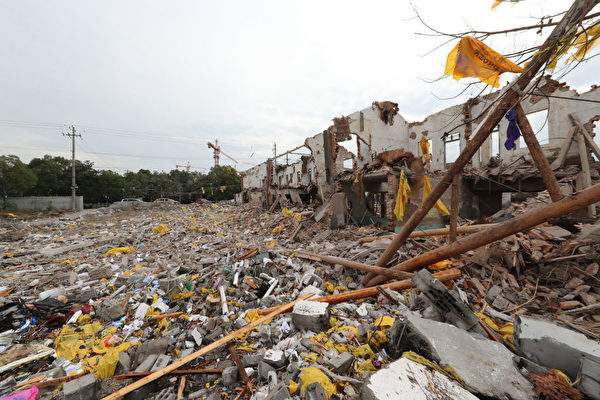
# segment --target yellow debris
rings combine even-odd
[[[318,382],[323,388],[327,397],[330,398],[333,394],[337,392],[336,386],[332,383],[330,379],[320,370],[316,368],[309,368],[311,367],[302,369],[299,378],[302,382],[301,394],[304,396],[306,395],[306,389],[311,383]]]
[[[278,226],[276,226],[272,231],[272,233],[280,233],[283,229],[284,228],[280,225]]]
[[[158,234],[162,235],[170,231],[166,224],[159,224],[159,225],[153,228],[152,229],[152,233]]]
[[[107,257],[111,255],[122,253],[127,253],[133,251],[135,251],[135,247],[122,247],[118,248],[114,248],[108,251],[104,254],[104,257]]]

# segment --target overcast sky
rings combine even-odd
[[[92,160],[97,168],[110,168],[120,173],[141,168],[167,171],[187,162],[205,172],[213,165],[212,152],[205,143],[218,139],[223,151],[239,161],[237,169],[244,170],[271,157],[274,141],[279,152],[302,144],[304,139],[326,129],[334,118],[370,106],[373,101],[390,100],[399,103],[400,113],[411,122],[466,99],[469,92],[459,99],[439,100],[460,93],[463,84],[450,79],[427,83],[443,74],[446,57],[456,40],[429,53],[446,39],[414,34],[428,31],[416,17],[408,1],[242,1],[212,2],[196,0],[161,1],[3,0],[0,16],[0,154],[16,154],[24,161],[47,154],[70,157],[70,141],[61,135],[71,123],[84,138],[77,141],[78,159]],[[470,27],[485,30],[505,29],[539,22],[535,17],[565,10],[570,1],[526,0],[514,6],[504,4],[491,12],[492,0],[446,1],[414,0],[414,5],[427,23],[443,31],[460,32]],[[500,35],[485,41],[496,50],[504,53],[540,43],[551,30],[546,28],[542,34]],[[593,83],[598,83],[597,62],[595,58],[562,79],[583,92]],[[224,156],[221,164],[235,165]],[[513,77],[506,73],[502,85]]]

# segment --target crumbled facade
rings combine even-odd
[[[243,190],[237,201],[254,203],[267,209],[286,204],[314,203],[326,206],[334,193],[345,193],[349,220],[358,225],[380,222],[392,229],[403,222],[396,220],[394,210],[401,169],[408,178],[411,188],[410,198],[402,220],[408,218],[421,202],[425,174],[434,186],[437,175],[453,162],[477,128],[485,112],[500,93],[494,92],[445,109],[430,115],[422,121],[408,122],[399,114],[398,105],[390,101],[374,102],[371,106],[343,117],[333,118],[333,124],[325,130],[306,139],[302,147],[311,153],[290,164],[278,162],[280,155],[243,172]],[[516,142],[516,148],[508,151],[504,146],[508,121],[503,119],[477,152],[461,179],[459,215],[469,218],[480,218],[499,210],[510,192],[532,192],[544,189],[538,174],[533,173],[525,178],[501,179],[501,171],[524,170],[520,165],[532,164],[530,154],[522,138]],[[600,92],[595,84],[588,92],[581,93],[545,76],[521,103],[529,119],[537,121],[538,140],[546,156],[552,161],[562,146],[567,133],[572,126],[569,114],[574,114],[592,133],[595,121],[600,120]],[[579,151],[575,142],[568,151],[566,164],[577,164]],[[437,225],[445,221],[436,213],[423,222],[427,225]],[[429,142],[429,157],[422,150],[422,140]],[[441,199],[449,205],[450,190]]]

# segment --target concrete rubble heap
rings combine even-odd
[[[0,396],[21,391],[37,392],[37,398],[98,399],[123,393],[127,399],[158,398],[219,399],[223,398],[286,399],[482,398],[501,399],[560,398],[565,392],[598,399],[600,346],[600,279],[597,262],[600,243],[593,233],[594,224],[581,224],[570,229],[547,223],[434,265],[406,279],[367,293],[360,282],[365,272],[309,258],[309,254],[350,259],[372,266],[390,241],[377,226],[331,230],[328,224],[311,221],[316,209],[306,207],[267,213],[253,206],[223,203],[129,210],[97,209],[50,218],[22,217],[2,219],[0,294]],[[447,241],[442,235],[408,239],[399,258],[408,259]],[[503,218],[525,212],[538,202],[535,198],[503,210]],[[156,371],[169,371],[131,390],[123,389]],[[278,308],[309,293],[316,296],[295,303],[286,312],[278,313]],[[253,323],[273,311],[273,315],[257,325]]]

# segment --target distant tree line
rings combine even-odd
[[[160,172],[141,169],[136,172],[128,172],[120,174],[111,170],[96,170],[91,161],[76,161],[77,194],[83,196],[85,204],[106,204],[126,198],[140,198],[146,201],[152,201],[158,198],[167,197],[186,203],[195,201],[202,198],[214,201],[230,199],[241,190],[241,178],[233,168],[226,166],[214,166],[208,174],[178,170],[172,170],[168,172]],[[41,158],[34,158],[26,165],[16,155],[0,156],[0,193],[2,197],[21,196],[66,196],[71,194],[71,161],[65,158],[46,155]]]

